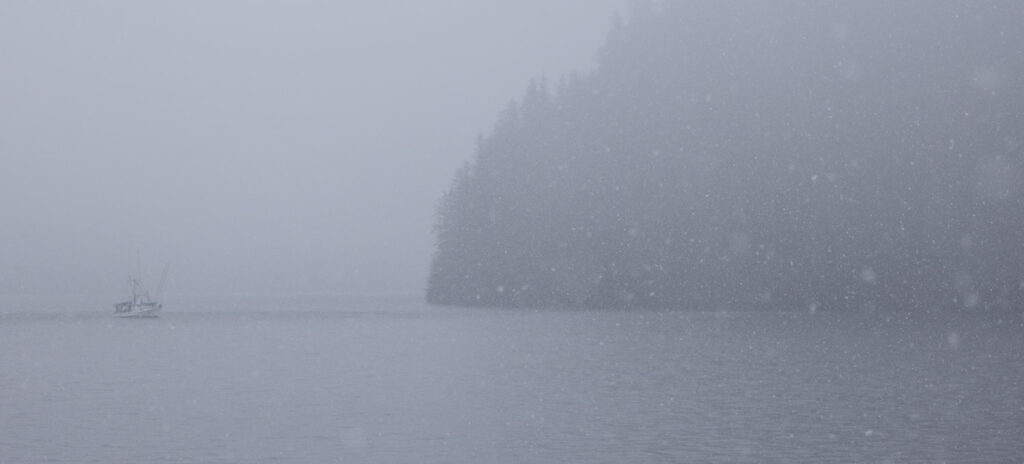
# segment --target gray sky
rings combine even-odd
[[[43,2],[7,0],[0,9],[0,293],[103,293],[121,290],[138,250],[150,281],[170,261],[169,292],[244,291],[289,292],[419,293],[423,287],[432,247],[431,225],[434,206],[457,166],[472,155],[475,135],[489,130],[499,109],[521,95],[530,77],[545,75],[552,80],[573,70],[589,71],[614,12],[624,10],[624,0],[179,2]]]

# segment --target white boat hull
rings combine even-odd
[[[140,307],[134,307],[129,310],[120,312],[114,312],[114,317],[127,318],[158,317],[158,312],[162,309],[162,305],[148,305]]]

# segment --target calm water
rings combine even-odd
[[[296,462],[982,462],[1023,462],[1024,450],[1024,330],[1019,317],[996,318],[870,314],[738,313],[477,310],[437,308],[395,299],[218,297],[172,302],[159,320],[122,320],[109,317],[106,301],[0,299],[0,462]]]

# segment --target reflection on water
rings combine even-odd
[[[478,310],[435,308],[400,299],[319,297],[298,298],[199,298],[170,307],[158,320],[119,320],[92,303],[4,302],[0,315],[0,462],[320,462],[337,460],[411,462],[1006,462],[1024,457],[1024,329],[1019,318],[841,314]]]

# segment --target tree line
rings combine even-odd
[[[479,138],[475,156],[458,171],[436,212],[436,248],[427,285],[427,301],[436,304],[518,307],[644,307],[702,309],[999,309],[1020,311],[1024,305],[1024,51],[1024,7],[1015,1],[963,2],[952,0],[829,2],[796,0],[773,2],[637,2],[626,20],[614,20],[593,72],[564,77],[555,83],[531,81],[524,96],[501,112],[492,132]]]

